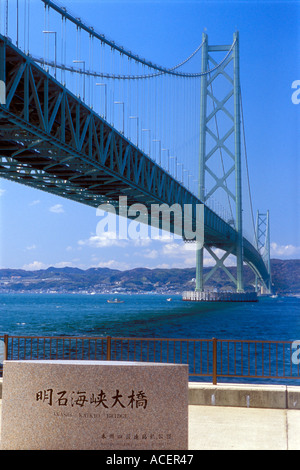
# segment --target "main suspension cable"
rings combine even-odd
[[[78,18],[73,17],[70,13],[67,12],[66,8],[60,6],[50,0],[41,0],[45,5],[53,9],[61,15],[76,25],[76,27],[83,30],[103,43],[108,45],[113,49],[135,61],[144,65],[161,73],[175,75],[183,77],[200,77],[212,72],[222,65],[230,54],[234,46],[236,40],[235,39],[224,59],[212,69],[204,72],[192,73],[188,73],[176,72],[176,69],[179,68],[191,59],[201,48],[204,42],[204,40],[191,55],[181,63],[176,66],[169,69],[157,65],[145,59],[141,58],[137,55],[116,44],[115,42],[108,39],[102,34],[97,33],[92,27],[89,27]],[[129,75],[99,74],[95,72],[85,71],[83,72],[87,75],[91,75],[96,77],[112,79],[139,79],[150,78],[158,74],[152,74],[135,76]],[[68,71],[69,69],[66,65],[57,65],[58,68],[65,67]],[[33,59],[39,62],[38,57]],[[77,72],[73,68],[71,72]],[[51,65],[49,62],[47,65]]]

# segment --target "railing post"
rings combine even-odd
[[[213,385],[216,385],[217,383],[217,339],[215,338],[213,338]]]
[[[8,336],[6,333],[4,336],[4,353],[3,360],[7,360],[8,358]]]
[[[110,361],[111,359],[111,337],[109,336],[107,336],[107,360]]]

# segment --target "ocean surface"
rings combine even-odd
[[[215,337],[221,339],[289,341],[300,340],[300,298],[294,297],[262,298],[256,303],[241,303],[231,304],[221,303],[202,304],[182,301],[180,296],[173,296],[171,302],[167,301],[168,296],[160,295],[118,295],[125,303],[111,304],[107,303],[107,299],[113,299],[116,295],[60,294],[0,294],[0,334],[35,336],[80,336],[97,337],[105,336],[175,338],[194,338],[209,339]]]
[[[0,335],[21,336],[21,358],[29,358],[32,352],[43,351],[42,340],[25,341],[22,337],[65,337],[68,341],[59,340],[61,346],[56,346],[57,341],[47,340],[46,353],[47,357],[55,358],[59,348],[76,359],[78,354],[73,349],[74,343],[80,342],[90,349],[91,340],[83,341],[77,337],[99,338],[108,336],[126,338],[171,338],[211,340],[213,338],[229,340],[300,341],[300,298],[294,297],[260,298],[258,303],[195,303],[182,301],[180,296],[173,296],[171,301],[167,301],[168,295],[121,295],[117,297],[124,302],[113,304],[106,302],[116,296],[79,294],[1,294],[0,299]],[[250,382],[286,383],[284,378],[291,374],[288,383],[299,386],[299,365],[294,364],[291,370],[290,355],[292,351],[289,344],[285,344],[284,348],[276,343],[271,346],[266,343],[250,343],[241,350],[241,343],[223,342],[218,345],[218,371],[224,372],[226,379],[219,377],[217,382],[224,381],[247,382],[247,373],[251,375]],[[176,355],[176,362],[180,361],[182,347],[184,363],[189,362],[191,380],[207,380],[207,375],[199,374],[199,370],[205,371],[209,362],[209,372],[208,376],[212,376],[212,341],[201,342],[201,354],[199,342],[192,342],[187,350],[187,342],[171,342],[164,342],[164,358],[161,362],[173,362],[172,354]],[[142,341],[138,340],[137,350],[141,356],[134,358],[125,355],[125,360],[153,360],[157,347],[150,343],[143,342],[143,348],[149,344],[152,355],[150,359],[145,358],[146,350],[142,348]],[[243,370],[241,378],[236,377],[235,348],[239,351],[237,358],[237,367]],[[222,370],[228,362],[235,371],[231,377]],[[136,349],[135,342],[128,343],[131,355]],[[14,345],[14,357],[18,358],[19,345]],[[120,354],[120,347],[115,345],[112,354]],[[210,343],[209,361],[206,350]],[[98,346],[106,342],[106,338],[103,342],[97,340]],[[265,374],[269,369],[269,379]],[[197,345],[194,351],[192,344]],[[98,349],[97,358],[101,354]],[[263,377],[259,377],[264,369]],[[24,346],[27,352],[22,351]],[[105,351],[104,358],[108,357]]]

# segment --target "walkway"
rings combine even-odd
[[[300,410],[250,408],[211,406],[189,405],[189,450],[300,450]],[[1,414],[1,399],[0,401],[0,416]]]
[[[300,410],[234,407],[190,405],[189,408],[189,450],[300,450]]]

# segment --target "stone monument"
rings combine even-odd
[[[180,364],[141,363],[135,362],[51,360],[29,361],[13,361],[4,361],[1,438],[1,450],[28,450],[40,449],[44,450],[125,449],[158,449],[188,450],[188,366]]]

